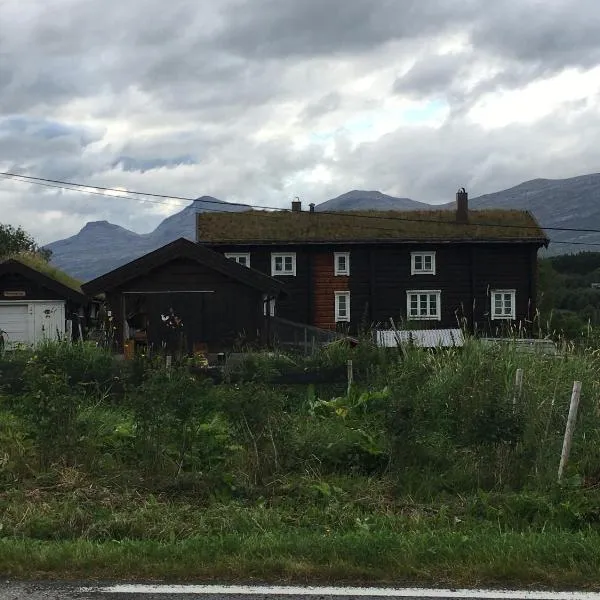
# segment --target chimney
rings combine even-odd
[[[315,205],[314,203],[310,203],[309,205],[309,209],[310,213],[314,213],[315,211]]]
[[[300,200],[297,196],[292,202],[291,208],[293,213],[294,212],[300,212],[302,209],[302,205]]]
[[[456,222],[464,224],[468,223],[468,194],[464,188],[460,188],[456,195]]]

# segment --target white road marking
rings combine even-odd
[[[156,594],[239,595],[348,596],[365,596],[399,598],[421,597],[459,599],[508,600],[600,600],[600,593],[592,592],[570,592],[494,590],[399,588],[349,587],[305,587],[283,586],[253,586],[187,585],[155,585],[121,584],[112,586],[92,588],[80,588],[81,592],[91,592],[133,594]]]

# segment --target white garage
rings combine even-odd
[[[87,304],[87,299],[82,293],[77,283],[46,263],[26,257],[0,260],[0,333],[4,341],[4,348],[11,349],[18,345],[34,346],[44,340],[52,340],[63,339],[67,334],[67,321]]]
[[[65,301],[32,301],[28,303],[21,303],[0,301],[0,331],[4,339],[5,347],[10,348],[16,345],[34,345],[44,340],[55,340],[63,338],[66,332]]]

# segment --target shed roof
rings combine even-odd
[[[377,242],[400,243],[414,241],[487,241],[528,242],[546,245],[549,240],[536,220],[528,211],[510,210],[491,210],[469,211],[469,222],[465,224],[457,223],[454,210],[409,211],[353,211],[329,213],[251,210],[237,213],[198,213],[197,218],[197,240],[202,243],[237,243],[256,244],[279,243],[324,243]]]
[[[266,293],[284,293],[285,285],[281,282],[256,270],[243,266],[232,260],[226,258],[221,254],[183,238],[180,238],[164,246],[86,283],[82,287],[87,294],[94,295],[111,290],[156,268],[179,258],[188,258],[206,266],[246,285]]]
[[[83,293],[80,282],[38,256],[30,253],[23,253],[6,256],[0,259],[0,275],[8,273],[17,273],[34,281],[40,285],[52,290],[66,299],[81,303],[87,302],[87,299]]]

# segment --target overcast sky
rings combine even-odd
[[[317,203],[352,189],[367,189],[433,203],[451,201],[458,186],[465,186],[472,195],[496,191],[536,177],[559,178],[600,171],[600,4],[593,0],[97,0],[0,0],[0,170],[94,185],[190,197],[212,195],[222,199],[286,207],[294,196]],[[182,208],[180,203],[144,203],[33,186],[0,178],[0,222],[22,225],[44,243],[74,234],[88,221],[105,219],[142,233],[152,230],[164,217]]]

